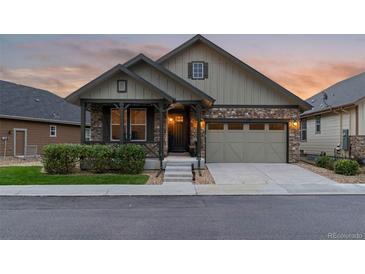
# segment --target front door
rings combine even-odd
[[[168,115],[168,139],[169,137],[168,143],[170,152],[183,152],[187,151],[188,147],[188,128],[189,124],[187,112],[184,110],[171,110]]]

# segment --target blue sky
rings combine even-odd
[[[0,35],[0,79],[49,90],[61,96],[65,96],[96,77],[100,74],[118,63],[122,63],[141,52],[152,58],[156,59],[179,45],[194,35]],[[304,99],[321,90],[341,80],[365,71],[365,35],[204,35],[209,39],[240,59],[269,77]]]

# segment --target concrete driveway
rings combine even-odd
[[[205,186],[199,186],[199,190],[201,194],[208,194],[215,189],[226,194],[317,194],[346,194],[365,193],[365,185],[355,184],[340,184],[336,182],[293,164],[271,164],[249,163],[212,163],[207,165],[215,181],[216,185],[210,189]]]

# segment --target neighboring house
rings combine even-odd
[[[324,154],[332,156],[336,155],[343,157],[365,158],[365,72],[340,82],[320,92],[307,100],[307,102],[313,105],[313,108],[303,113],[301,117],[301,140],[300,149],[303,154],[312,155],[317,155]]]
[[[299,115],[301,111],[308,110],[311,106],[284,88],[200,35],[196,35],[191,39],[162,57],[158,60],[154,61],[141,54],[122,65],[117,65],[68,96],[65,100],[81,106],[83,113],[87,108],[91,113],[91,134],[93,142],[108,143],[138,143],[145,147],[148,157],[159,159],[161,169],[163,159],[171,152],[189,152],[198,159],[199,164],[205,157],[206,162],[277,162],[284,163],[297,161],[299,157]]]
[[[44,145],[56,143],[80,143],[80,108],[67,102],[62,98],[52,93],[47,91],[0,80],[0,158],[4,156],[16,156],[20,157],[40,155]]]

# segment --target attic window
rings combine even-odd
[[[117,80],[117,91],[118,93],[122,93],[127,92],[127,80]]]
[[[192,78],[195,79],[203,79],[204,77],[204,63],[202,62],[193,62],[192,65]]]

